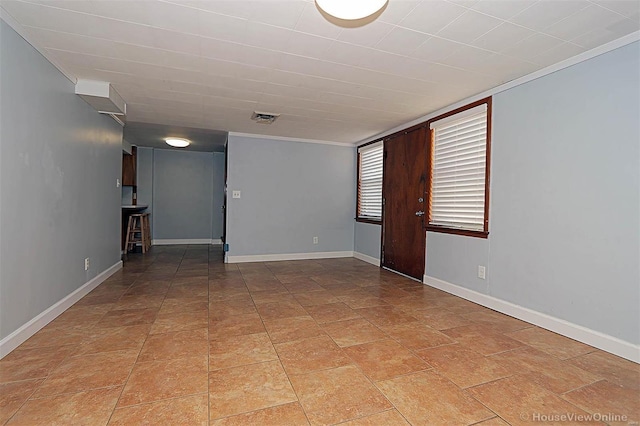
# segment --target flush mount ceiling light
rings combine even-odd
[[[165,141],[168,145],[175,147],[182,148],[189,146],[191,142],[189,140],[182,138],[166,138]]]
[[[316,3],[319,8],[326,13],[336,18],[349,21],[362,19],[370,16],[381,10],[387,4],[388,0],[316,0]]]

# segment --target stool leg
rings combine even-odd
[[[129,216],[128,220],[126,236],[125,243],[125,253],[126,255],[129,251],[130,240],[132,235],[131,234],[132,227],[133,223],[132,224],[133,217]]]
[[[150,225],[149,214],[146,214],[144,218],[145,222],[145,229],[147,237],[148,251],[151,247],[151,240]]]
[[[147,252],[147,238],[145,224],[145,220],[144,216],[140,216],[140,231],[141,237],[140,235],[141,240],[142,250],[143,254]]]

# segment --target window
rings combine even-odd
[[[383,172],[383,143],[381,141],[358,148],[358,187],[357,210],[357,219],[361,221],[369,221],[380,222],[382,214],[382,194]]]
[[[437,231],[484,237],[488,235],[489,166],[491,100],[488,98],[436,118],[429,122],[431,134],[430,182],[429,213],[428,230]]]

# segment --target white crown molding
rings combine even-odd
[[[619,356],[640,364],[640,346],[600,332],[524,307],[495,297],[484,294],[432,277],[425,275],[422,281],[427,285],[476,303],[559,334],[576,340]]]
[[[355,145],[353,143],[349,143],[330,141],[311,139],[284,137],[265,135],[245,133],[235,132],[229,132],[229,136],[241,137],[245,138],[258,139],[266,139],[271,140],[291,142],[308,143],[330,145],[340,146],[350,148],[355,148]]]
[[[110,276],[122,268],[123,262],[119,261],[113,265],[44,311],[26,323],[9,335],[0,341],[0,359],[7,355],[45,326],[69,308],[92,290],[102,283]]]
[[[326,259],[333,258],[337,258],[354,257],[354,251],[336,251],[334,252],[322,252],[300,253],[278,254],[252,255],[246,255],[236,256],[225,254],[225,263],[236,263],[277,261],[294,260]]]
[[[357,142],[357,146],[385,137],[418,124],[421,124],[430,119],[476,101],[502,92],[545,76],[601,55],[624,46],[640,40],[640,30],[632,33],[562,61],[493,88],[475,95],[471,96],[452,104],[411,121]]]
[[[44,57],[70,81],[75,85],[77,81],[77,77],[62,66],[44,50],[37,47],[36,46],[27,30],[19,23],[13,17],[10,13],[3,8],[0,1],[0,18],[5,22],[15,31],[28,43]]]

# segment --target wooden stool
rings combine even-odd
[[[125,252],[127,253],[135,249],[136,243],[141,243],[143,253],[145,253],[151,248],[149,218],[149,213],[143,213],[139,214],[132,214],[129,216],[125,244]]]

